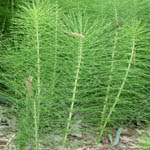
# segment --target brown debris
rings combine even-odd
[[[81,38],[85,38],[85,36],[83,34],[75,32],[70,32],[62,29],[60,30],[66,33],[71,35],[80,37]]]

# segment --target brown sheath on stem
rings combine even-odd
[[[81,38],[85,38],[85,36],[83,34],[75,32],[70,32],[62,29],[60,30],[66,33],[71,35],[80,37]]]
[[[31,96],[33,96],[33,92],[31,83],[33,78],[31,75],[29,78],[27,78],[26,82],[27,88]]]

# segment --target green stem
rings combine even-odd
[[[116,24],[116,28],[115,37],[114,46],[112,52],[112,58],[111,69],[109,78],[108,85],[106,93],[106,95],[104,103],[103,112],[102,110],[101,124],[102,126],[104,119],[104,115],[106,111],[106,108],[109,97],[110,90],[111,86],[112,76],[114,68],[114,61],[115,53],[117,45],[118,37],[118,27],[119,25],[118,20],[118,16],[116,8],[115,7],[115,12]]]
[[[56,32],[55,30],[56,34],[55,32],[55,47],[54,62],[53,76],[52,80],[53,79],[51,92],[51,96],[53,96],[54,92],[55,83],[56,79],[56,71],[57,61],[57,57],[58,43],[58,0],[56,0],[56,23],[55,21],[56,25],[56,30],[55,28]]]
[[[75,100],[77,88],[77,85],[79,77],[80,68],[82,59],[82,55],[83,47],[82,38],[80,38],[80,49],[79,47],[80,51],[79,58],[78,59],[78,63],[76,75],[74,85],[73,93],[72,98],[72,102],[70,107],[70,111],[67,124],[66,131],[64,139],[64,144],[63,147],[65,145],[67,140],[68,134],[68,133],[70,126],[72,118],[73,111],[74,107]]]
[[[35,20],[36,19],[35,21],[36,25],[35,23],[36,31],[36,42],[37,46],[36,44],[37,54],[37,94],[38,106],[38,110],[39,108],[40,102],[39,98],[40,100],[40,90],[41,92],[40,83],[40,51],[39,36],[39,30],[38,19],[38,15],[36,11],[36,16]],[[37,110],[36,101],[34,101],[34,107],[33,105],[34,109],[34,117],[35,133],[35,150],[38,150],[38,127],[39,113],[37,115]]]

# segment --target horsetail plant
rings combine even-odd
[[[67,30],[67,33],[72,35],[73,36],[78,36],[80,40],[79,43],[79,52],[78,61],[76,73],[74,84],[73,93],[71,100],[72,100],[69,113],[69,118],[68,116],[66,131],[64,139],[64,146],[66,143],[67,139],[70,126],[72,118],[72,117],[74,106],[75,101],[76,97],[77,85],[78,83],[80,70],[82,58],[83,48],[83,41],[82,41],[85,37],[82,32],[83,28],[82,30],[82,16],[81,19],[79,23],[80,25],[80,32],[82,33],[78,33],[70,32],[70,34]]]
[[[113,71],[114,69],[114,58],[115,60],[114,56],[115,58],[115,53],[117,45],[118,37],[118,30],[119,24],[117,10],[115,7],[115,14],[116,28],[115,35],[114,46],[112,52],[112,57],[111,68],[109,78],[108,85],[106,93],[105,101],[104,102],[104,106],[102,111],[101,120],[101,126],[103,124],[104,120],[104,115],[106,111],[107,104],[109,97],[111,85]],[[102,128],[101,130],[103,130]]]
[[[57,134],[64,137],[59,141],[63,143],[62,147],[64,148],[69,139],[69,135],[73,134],[75,130],[86,131],[93,127],[100,132],[98,136],[101,141],[105,128],[109,125],[114,127],[118,123],[115,119],[122,118],[121,127],[127,124],[127,120],[132,119],[139,119],[145,114],[144,119],[147,120],[149,113],[148,105],[145,105],[148,100],[148,88],[147,79],[149,75],[148,67],[149,69],[149,52],[144,46],[146,38],[140,36],[143,29],[142,23],[136,20],[136,13],[132,6],[133,1],[129,0],[123,2],[119,0],[114,0],[115,7],[111,7],[113,2],[103,0],[99,1],[95,0],[99,6],[92,3],[91,9],[83,7],[87,10],[79,9],[79,5],[84,5],[83,1],[77,4],[73,2],[75,8],[72,12],[67,9],[60,11],[63,3],[70,5],[71,4],[60,0],[53,1],[45,0],[29,0],[24,2],[20,0],[17,12],[12,16],[12,24],[10,28],[11,33],[7,40],[0,42],[2,55],[0,55],[0,67],[5,71],[0,74],[0,84],[5,85],[5,91],[16,103],[17,115],[17,131],[16,142],[21,150],[31,149],[38,150],[42,137],[40,136],[48,134],[48,137]],[[77,122],[81,122],[81,128],[73,130],[74,126]],[[93,13],[93,8],[101,8],[101,14],[97,17],[98,9]],[[148,38],[148,32],[146,29],[146,34]],[[90,18],[90,13],[94,14]],[[144,106],[145,111],[141,110]],[[118,143],[118,137],[115,142]],[[133,112],[139,112],[134,114]]]
[[[51,4],[47,1],[44,2],[40,1],[34,1],[31,3],[25,4],[20,6],[19,12],[12,20],[13,24],[11,33],[13,37],[14,47],[10,47],[6,56],[9,60],[2,61],[5,67],[6,65],[8,69],[12,73],[11,77],[4,77],[7,83],[15,94],[11,96],[21,97],[22,101],[18,102],[18,105],[23,105],[23,109],[21,112],[22,116],[23,117],[19,116],[19,126],[17,139],[18,139],[20,149],[26,149],[28,146],[35,150],[37,150],[39,146],[38,147],[39,139],[39,129],[40,121],[41,105],[42,101],[41,100],[42,96],[45,91],[42,91],[43,87],[43,84],[48,84],[44,80],[52,77],[45,76],[44,71],[45,70],[53,74],[54,67],[53,66],[54,63],[53,58],[54,52],[52,51],[53,47],[51,41],[55,40],[55,37],[50,38],[55,30],[54,7],[49,5]],[[25,84],[30,76],[33,79],[28,82],[27,87],[23,85]],[[47,60],[44,59],[47,53]],[[50,81],[52,84],[52,78],[48,81]],[[12,77],[12,81],[8,80]],[[48,64],[51,60],[51,65]],[[12,61],[14,63],[8,63]],[[33,82],[31,86],[31,81]],[[32,90],[32,95],[31,92],[31,88]],[[11,45],[11,43],[8,44]]]
[[[124,77],[120,87],[118,93],[115,98],[114,101],[114,102],[111,108],[110,109],[108,114],[106,118],[102,127],[102,131],[101,129],[99,138],[100,142],[104,131],[105,130],[103,130],[106,126],[113,112],[114,111],[117,104],[120,98],[120,96],[122,92],[124,87],[129,74],[131,67],[131,63],[132,65],[135,53],[135,48],[136,40],[137,36],[136,38],[136,32],[139,32],[137,31],[136,31],[138,27],[136,25],[135,27],[131,27],[133,31],[132,40],[132,44],[130,57],[127,69]]]

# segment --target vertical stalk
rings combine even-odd
[[[133,60],[135,49],[135,37],[133,37],[132,42],[131,54],[130,59],[128,64],[128,68],[127,68],[125,76],[122,82],[121,86],[115,99],[114,103],[110,109],[110,111],[103,125],[103,127],[100,133],[100,140],[101,140],[104,130],[103,130],[106,126],[109,120],[109,119],[113,112],[117,103],[118,103],[120,96],[125,84],[130,70],[131,64]]]
[[[80,37],[79,52],[78,63],[76,75],[75,79],[73,92],[72,99],[72,103],[71,103],[69,115],[67,123],[66,131],[64,139],[64,143],[63,147],[65,145],[67,140],[68,134],[68,133],[70,126],[72,118],[72,117],[74,106],[76,95],[77,87],[79,76],[80,69],[82,58],[83,44],[82,38]]]
[[[118,37],[118,29],[119,25],[118,20],[118,16],[116,8],[115,9],[115,13],[116,27],[115,37],[113,50],[112,51],[112,56],[111,69],[109,79],[107,88],[106,93],[105,102],[104,100],[104,105],[102,113],[101,122],[101,126],[102,126],[104,119],[104,115],[106,111],[107,104],[109,97],[111,85],[113,71],[114,69],[114,61],[115,53],[117,45]],[[103,130],[102,128],[101,130]]]
[[[55,48],[54,61],[54,65],[53,76],[52,81],[53,79],[52,86],[52,90],[51,88],[52,92],[51,90],[51,96],[53,96],[54,92],[55,83],[56,79],[56,72],[57,58],[58,43],[58,0],[56,0],[56,20],[55,25],[56,23],[55,34]]]
[[[38,126],[39,116],[39,112],[37,112],[39,108],[40,102],[39,97],[40,99],[40,93],[41,89],[40,84],[40,50],[39,35],[39,30],[38,15],[36,11],[35,21],[36,35],[36,42],[37,58],[37,96],[38,104],[38,108],[37,108],[36,103],[36,101],[34,101],[34,107],[33,105],[34,109],[34,117],[35,133],[35,150],[39,149],[38,148]]]

